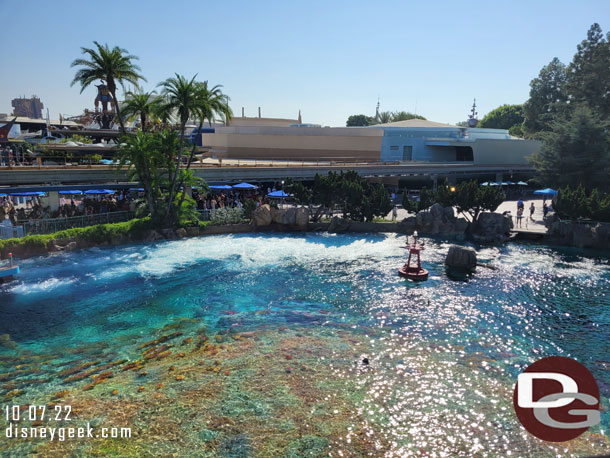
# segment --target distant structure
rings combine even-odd
[[[34,95],[30,98],[22,97],[14,99],[10,102],[13,108],[13,115],[15,116],[32,118],[33,119],[43,119],[42,111],[44,106],[40,100],[37,96]]]
[[[94,118],[100,127],[100,129],[111,129],[114,123],[115,107],[115,102],[109,91],[107,86],[103,80],[101,80],[99,85],[96,85],[98,92],[94,101],[95,107],[95,113]],[[101,103],[101,111],[98,109]]]
[[[478,112],[476,112],[476,98],[475,98],[471,109],[471,113],[468,117],[468,127],[473,128],[475,128],[478,124],[478,120],[477,118]]]
[[[377,106],[376,104],[376,110],[375,119],[378,123],[379,121],[379,117],[380,101],[378,96]]]

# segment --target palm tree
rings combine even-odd
[[[120,158],[117,170],[121,169],[128,164],[128,177],[130,181],[138,181],[144,189],[147,206],[152,218],[155,219],[156,211],[155,201],[158,194],[159,182],[159,167],[163,167],[159,159],[159,150],[156,139],[152,134],[144,132],[137,132],[137,134],[132,136],[127,136],[125,143],[120,150]]]
[[[147,131],[148,122],[154,119],[158,113],[157,106],[160,100],[154,97],[154,92],[130,92],[127,93],[126,101],[122,104],[121,108],[123,115],[126,119],[134,118],[138,116],[140,117],[141,131]]]
[[[232,119],[233,114],[229,104],[230,98],[221,91],[222,86],[218,85],[208,88],[208,81],[195,83],[195,98],[196,100],[193,115],[198,121],[198,132],[200,136],[205,119],[211,126],[213,121],[217,116],[226,124]],[[197,143],[193,143],[191,151],[186,167],[186,171],[189,170],[196,151]],[[180,207],[185,198],[185,190],[183,190],[180,203]],[[180,184],[182,186],[182,179]]]
[[[378,123],[382,124],[389,123],[393,121],[393,116],[392,112],[387,111],[379,112]]]
[[[111,49],[107,44],[102,45],[95,41],[94,42],[97,49],[81,47],[82,54],[88,55],[89,59],[80,58],[73,61],[70,67],[75,67],[80,66],[76,73],[72,82],[71,86],[78,82],[81,86],[81,93],[96,80],[104,80],[114,100],[121,131],[125,134],[125,129],[123,121],[121,117],[118,101],[116,94],[117,82],[123,87],[125,82],[129,82],[138,88],[138,80],[146,80],[139,72],[141,68],[132,62],[139,57],[128,54],[127,50],[120,48],[116,46]]]
[[[196,75],[190,80],[179,74],[175,74],[175,77],[169,78],[157,85],[162,87],[162,93],[163,101],[161,107],[166,114],[172,112],[176,114],[179,122],[180,134],[179,147],[176,167],[170,185],[170,191],[167,210],[168,218],[170,214],[171,207],[175,194],[177,178],[182,160],[185,131],[186,124],[190,118],[197,114],[199,109],[199,100],[197,85],[195,81]]]

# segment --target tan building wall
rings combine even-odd
[[[288,127],[292,124],[296,124],[300,122],[296,119],[272,118],[244,117],[233,117],[229,123],[229,126],[234,127],[260,127],[267,126],[284,127]]]
[[[246,158],[296,160],[318,160],[379,161],[383,131],[379,129],[355,128],[280,127],[227,127],[217,129],[215,134],[203,134],[203,145],[211,147],[212,154],[226,158]]]

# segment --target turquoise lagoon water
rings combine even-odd
[[[58,254],[21,261],[21,273],[17,281],[0,286],[0,334],[7,334],[22,352],[54,354],[56,367],[75,358],[66,349],[83,347],[85,352],[111,354],[110,358],[137,358],[137,344],[161,327],[181,317],[202,320],[210,333],[300,327],[314,333],[349,332],[367,337],[366,352],[354,346],[352,365],[333,360],[333,353],[324,359],[338,378],[350,383],[351,390],[360,390],[355,415],[368,434],[377,435],[396,454],[426,450],[451,450],[457,443],[474,453],[533,450],[529,437],[516,423],[511,407],[512,388],[519,372],[535,360],[548,355],[569,355],[586,365],[597,379],[606,404],[610,391],[610,267],[607,258],[572,250],[514,244],[498,247],[478,247],[479,259],[497,266],[497,270],[478,268],[475,275],[463,282],[448,279],[442,262],[450,244],[428,239],[423,264],[431,272],[428,282],[417,284],[403,280],[395,272],[405,258],[404,238],[391,235],[239,235],[217,236]],[[610,427],[610,415],[606,410],[594,432],[604,434]],[[364,371],[358,363],[363,356],[369,357],[371,371]],[[347,445],[353,439],[350,427],[343,438]],[[14,350],[0,348],[0,355]]]

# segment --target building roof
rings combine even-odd
[[[3,119],[0,119],[0,123],[7,123],[11,121],[16,117],[15,124],[46,124],[46,119],[42,118],[33,118],[18,116],[9,115]],[[50,120],[51,125],[77,126],[81,125],[73,121],[65,120],[61,123],[57,120]]]
[[[458,127],[458,126],[419,119],[411,119],[407,120],[381,124],[377,124],[370,127],[401,127],[424,128],[428,128],[451,127]]]

